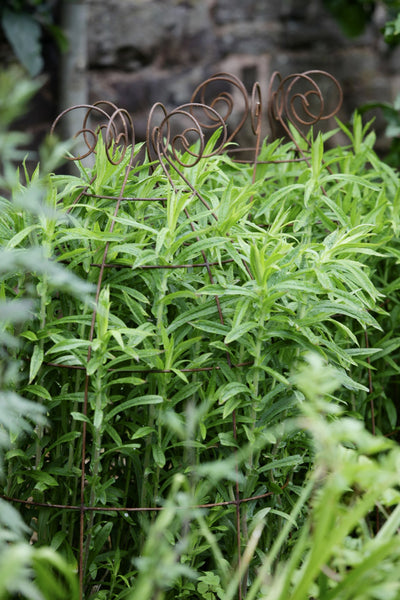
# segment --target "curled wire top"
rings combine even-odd
[[[227,138],[226,143],[232,141],[243,126],[249,114],[249,98],[245,87],[242,81],[236,76],[232,74],[224,72],[219,72],[198,85],[191,97],[191,103],[198,103],[216,110],[222,120],[227,124],[229,119],[236,113],[236,118],[232,120],[234,128]],[[200,123],[205,128],[209,128],[208,124]]]
[[[162,103],[156,103],[151,109],[148,121],[147,132],[147,144],[150,157],[155,154],[159,160],[172,158],[180,167],[191,167],[198,163],[202,158],[206,158],[222,152],[226,144],[227,138],[227,128],[223,117],[213,107],[198,103],[191,102],[180,106],[169,112]],[[204,129],[208,130],[212,128],[216,130],[220,129],[220,134],[217,143],[211,151],[206,152],[206,138]],[[157,125],[157,112],[159,113],[158,120],[161,121]],[[177,121],[174,126],[173,120]],[[184,160],[183,153],[186,159]]]
[[[242,81],[233,74],[220,72],[207,79],[196,87],[189,102],[169,111],[162,103],[158,102],[151,108],[147,122],[146,142],[149,159],[163,163],[173,160],[178,168],[192,167],[202,159],[225,151],[247,121],[255,138],[254,149],[257,156],[260,144],[263,113],[263,102],[260,84],[256,81],[249,96]],[[342,104],[343,94],[338,81],[329,73],[317,69],[282,77],[277,71],[272,75],[269,87],[267,113],[273,135],[280,128],[278,135],[284,131],[297,147],[291,125],[304,137],[304,130],[337,114]],[[107,101],[100,101],[92,105],[88,104],[77,105],[63,111],[56,119],[51,128],[52,134],[63,118],[73,111],[85,110],[82,125],[74,138],[82,138],[85,148],[78,156],[67,157],[73,161],[81,160],[95,153],[99,135],[103,136],[108,160],[115,165],[123,161],[128,150],[131,154],[129,165],[133,164],[135,136],[132,118],[128,112]],[[212,150],[207,150],[207,141],[211,134],[219,128],[220,134]]]
[[[88,104],[84,104],[76,105],[66,109],[60,113],[54,121],[51,127],[50,133],[54,134],[56,128],[65,116],[74,111],[81,110],[85,111],[82,123],[82,127],[75,133],[74,138],[77,139],[82,136],[83,142],[87,149],[76,156],[70,156],[66,159],[73,161],[80,161],[96,153],[96,148],[98,141],[99,135],[103,135],[107,157],[110,163],[117,165],[121,163],[124,159],[128,150],[131,154],[130,164],[131,164],[134,152],[135,138],[133,121],[131,115],[124,109],[118,108],[114,103],[107,101],[99,101],[92,105]],[[97,121],[97,124],[90,126],[90,120]]]
[[[328,120],[338,113],[342,105],[343,95],[341,87],[337,80],[329,73],[319,70],[312,70],[302,73],[293,74],[283,78],[278,72],[274,72],[269,85],[268,116],[271,128],[274,131],[278,122],[290,136],[290,129],[288,125],[292,124],[300,133],[303,127],[309,127],[321,121]],[[330,94],[324,93],[328,85]],[[325,98],[329,97],[329,107]]]

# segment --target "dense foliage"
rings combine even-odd
[[[291,143],[264,141],[256,169],[222,154],[212,155],[220,132],[210,139],[204,157],[196,163],[193,148],[179,159],[194,166],[180,167],[171,153],[159,164],[146,159],[128,172],[128,155],[114,166],[100,139],[93,168],[80,164],[77,175],[47,175],[55,166],[44,161],[31,175],[24,168],[17,178],[9,160],[15,149],[8,144],[0,203],[2,326],[2,424],[9,432],[4,457],[3,497],[23,500],[12,524],[12,533],[21,539],[28,524],[32,545],[22,545],[36,556],[39,590],[46,597],[73,597],[75,581],[64,560],[78,568],[79,550],[85,599],[232,599],[240,585],[247,598],[318,600],[397,598],[399,590],[398,508],[399,450],[392,438],[398,437],[399,335],[397,331],[399,272],[399,178],[373,151],[374,137],[356,116],[352,129],[339,125],[348,138],[349,146],[325,149],[331,133],[317,136],[310,146],[299,136],[300,157]],[[17,588],[29,598],[41,597],[32,573],[25,573],[29,588]],[[10,395],[19,402],[12,429],[3,416],[11,411]],[[14,561],[9,546],[3,546],[0,569]],[[82,530],[80,504],[97,510],[85,510]],[[63,575],[49,583],[57,567]],[[21,413],[36,425],[32,432]],[[1,597],[14,590],[11,583]]]
[[[29,221],[40,220],[48,211],[46,204],[42,202],[45,183],[40,177],[22,193],[14,163],[22,158],[20,145],[26,142],[25,135],[8,130],[12,120],[19,115],[36,89],[36,84],[22,79],[18,71],[0,72],[0,188],[5,196],[1,200],[2,209],[7,206],[5,214],[1,216],[0,225],[2,241],[0,249],[0,475],[3,486],[10,474],[6,465],[18,445],[18,440],[31,435],[34,425],[39,429],[48,425],[45,408],[33,399],[27,399],[21,393],[20,333],[35,316],[37,295],[33,285],[28,285],[22,290],[9,292],[6,282],[16,276],[23,279],[28,278],[33,268],[61,291],[71,291],[78,295],[89,291],[88,286],[49,260],[39,245],[26,243],[23,249],[5,245],[3,236],[7,226],[6,214],[11,206],[16,215]],[[78,586],[73,568],[49,547],[37,548],[27,541],[32,537],[32,532],[15,507],[0,499],[0,598],[25,597],[33,600],[78,599]],[[62,154],[66,147],[61,147],[49,156],[49,166],[54,167],[57,152]]]

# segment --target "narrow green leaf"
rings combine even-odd
[[[28,236],[35,231],[39,229],[39,225],[38,224],[34,224],[26,227],[20,231],[15,234],[8,243],[7,246],[9,248],[13,248],[17,246]]]
[[[156,395],[145,395],[125,401],[112,409],[106,414],[105,420],[109,421],[121,412],[128,411],[131,407],[153,404],[159,404],[163,402],[163,397]]]
[[[192,324],[195,328],[208,333],[225,336],[229,330],[229,327],[220,323],[209,320],[201,320],[197,321],[194,321]]]
[[[25,331],[20,334],[20,336],[25,338],[31,341],[37,341],[37,336],[34,332],[30,331]]]
[[[242,404],[242,400],[239,398],[235,397],[231,397],[231,398],[227,400],[225,404],[224,403],[223,418],[225,419],[235,410]]]
[[[229,432],[230,433],[224,433],[222,432],[217,435],[222,446],[235,447],[239,446],[238,445],[234,438],[233,433]]]
[[[79,421],[83,421],[89,424],[91,424],[91,422],[89,418],[85,415],[82,413],[74,411],[70,411],[72,412],[70,413],[73,419]]]
[[[148,426],[145,426],[141,427],[129,437],[132,440],[147,436],[153,433],[155,433],[155,429],[152,427]]]
[[[23,391],[25,393],[30,393],[36,396],[45,400],[51,401],[51,396],[47,389],[46,390],[43,386],[36,384],[30,384],[25,387]]]
[[[47,354],[52,354],[57,353],[66,352],[70,350],[74,350],[83,348],[86,349],[89,347],[90,343],[88,340],[70,339],[66,339],[56,343],[54,346],[47,350]]]
[[[275,469],[279,469],[283,467],[295,467],[303,463],[304,461],[303,457],[299,455],[294,455],[286,457],[280,459],[272,460],[267,464],[263,466],[259,467],[259,472],[264,472]]]
[[[224,341],[227,345],[228,344],[240,338],[245,334],[249,332],[258,327],[258,323],[254,321],[249,321],[238,325],[232,328],[232,329],[225,338]]]
[[[218,391],[219,404],[221,404],[225,402],[232,397],[238,394],[246,394],[248,397],[250,394],[250,390],[246,385],[239,382],[231,382],[221,386]]]
[[[61,436],[51,445],[47,448],[47,452],[49,452],[54,448],[62,444],[71,442],[81,436],[81,432],[77,431],[71,431]]]
[[[29,379],[30,384],[36,376],[43,362],[44,355],[42,346],[36,345],[35,346],[32,353],[30,364]]]

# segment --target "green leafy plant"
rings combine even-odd
[[[307,401],[302,404],[303,426],[311,433],[315,446],[315,462],[313,471],[292,514],[294,523],[302,503],[309,497],[311,506],[307,520],[302,529],[287,561],[273,564],[292,524],[288,522],[268,554],[247,597],[255,598],[260,589],[263,598],[305,599],[311,597],[320,599],[397,597],[399,588],[397,574],[400,547],[397,533],[400,514],[397,504],[399,475],[397,466],[399,447],[383,437],[373,436],[365,430],[363,424],[340,413],[337,408],[325,400],[327,392],[332,391],[340,380],[340,376],[322,362],[318,355],[307,355],[308,366],[302,366],[292,378],[305,395]],[[369,518],[375,505],[386,522],[375,536]],[[228,593],[226,599],[233,596]]]
[[[374,513],[376,503],[389,507],[395,495],[394,445],[364,431],[363,421],[373,434],[397,435],[398,339],[397,327],[399,175],[374,154],[374,136],[357,115],[351,129],[339,123],[349,146],[325,149],[332,132],[306,140],[293,131],[296,144],[264,141],[255,164],[240,163],[217,151],[222,133],[217,129],[200,155],[200,144],[167,147],[154,137],[150,151],[158,160],[145,157],[142,145],[132,150],[133,155],[99,136],[92,167],[79,162],[77,175],[48,176],[45,166],[16,175],[8,157],[3,178],[9,189],[1,199],[1,291],[5,306],[21,316],[7,319],[4,328],[5,341],[6,393],[19,394],[35,409],[33,432],[17,414],[6,456],[2,496],[19,501],[21,519],[33,529],[31,559],[45,556],[49,546],[79,570],[81,593],[86,598],[231,598],[238,592],[251,598],[267,594],[265,582],[273,577],[275,597],[335,597],[335,587],[357,563],[368,565],[369,544],[363,523],[369,523],[371,544],[380,554],[379,529],[384,519],[391,523],[388,508]],[[383,466],[382,487],[367,495],[368,482]],[[349,538],[357,536],[359,554],[347,557]],[[40,561],[34,564],[43,590],[47,572]],[[358,459],[372,459],[371,468],[359,473]],[[391,457],[388,463],[373,462],[376,451]],[[351,577],[337,592],[349,595]],[[396,548],[392,545],[387,560],[394,566]],[[334,453],[343,458],[339,465],[331,464]],[[345,518],[346,501],[355,509]],[[305,373],[297,366],[306,360],[309,364]],[[32,314],[26,319],[26,300]]]
[[[310,148],[300,136],[296,141],[304,156],[300,161],[291,144],[263,143],[256,168],[232,161],[227,154],[212,154],[220,139],[218,130],[211,138],[200,161],[193,160],[199,147],[173,155],[168,149],[157,163],[146,158],[131,168],[130,157],[107,147],[99,139],[93,168],[80,164],[78,175],[49,177],[41,188],[40,218],[18,209],[18,202],[40,179],[37,170],[26,185],[15,185],[14,202],[3,200],[1,246],[20,254],[33,245],[52,258],[52,273],[41,269],[36,255],[30,272],[8,272],[3,281],[4,296],[17,301],[33,288],[39,297],[34,319],[19,329],[21,376],[17,391],[44,404],[49,424],[16,441],[6,463],[8,474],[4,495],[22,499],[21,516],[33,526],[39,545],[51,545],[79,566],[85,598],[123,598],[134,584],[138,597],[230,598],[239,585],[254,596],[260,592],[259,570],[279,559],[292,565],[285,586],[290,585],[302,557],[309,551],[304,532],[309,532],[307,499],[315,482],[304,488],[316,453],[305,427],[287,425],[300,413],[305,393],[290,378],[294,365],[311,350],[330,363],[342,385],[331,398],[332,407],[339,405],[375,431],[389,434],[398,429],[394,403],[398,386],[396,312],[399,179],[396,173],[378,159],[373,149],[374,137],[357,117],[351,130],[339,124],[349,140],[349,146],[325,150],[330,133],[315,138]],[[80,294],[77,298],[60,292],[52,275],[65,272],[93,284],[97,288],[96,305]],[[296,599],[314,582],[318,568],[307,573]],[[342,503],[343,490],[335,496],[336,508]],[[350,520],[340,542],[350,533]]]
[[[9,294],[5,281],[14,276],[20,281],[35,269],[52,285],[79,294],[90,289],[72,275],[53,263],[31,236],[31,244],[20,250],[2,245],[0,251],[0,453],[0,476],[2,485],[6,483],[11,471],[5,466],[13,456],[18,456],[20,441],[31,435],[34,427],[38,432],[48,424],[45,408],[33,397],[27,399],[20,395],[20,375],[21,365],[19,354],[21,346],[20,333],[35,316],[37,296],[33,284]],[[0,505],[0,598],[5,600],[16,596],[36,600],[75,598],[79,595],[76,575],[68,563],[50,547],[35,548],[28,540],[32,533],[15,508],[2,499]],[[1,143],[0,162],[1,166],[0,177],[1,187],[5,195],[0,202],[5,218],[11,206],[17,218],[31,220],[30,230],[34,231],[33,222],[46,215],[46,207],[40,202],[45,180],[37,176],[34,183],[27,186],[24,195],[12,194],[19,187],[18,176],[11,162],[20,156],[19,144],[25,141],[24,137],[9,130],[11,122],[23,108],[24,104],[37,87],[23,78],[15,71],[0,73],[0,133]],[[9,223],[6,217],[1,223],[2,232],[8,228]]]
[[[399,446],[382,436],[375,436],[368,432],[361,421],[347,416],[343,410],[331,401],[331,394],[340,387],[341,375],[339,371],[325,363],[319,354],[309,353],[293,369],[290,380],[305,397],[299,406],[299,416],[293,420],[288,420],[277,428],[288,432],[297,430],[299,426],[309,435],[313,448],[313,467],[309,472],[296,503],[278,535],[266,549],[259,569],[246,594],[246,598],[306,600],[311,597],[320,600],[397,598],[399,590],[398,573],[400,554],[398,532],[400,513],[398,505],[399,459]],[[166,588],[171,579],[154,577],[154,564],[160,574],[167,571],[170,577],[179,577],[178,569],[174,567],[171,547],[167,553],[160,543],[160,531],[166,532],[171,526],[163,513],[149,530],[148,546],[152,548],[152,567],[144,561],[140,565],[139,583],[129,596],[130,600],[155,597],[161,600],[167,596]],[[216,573],[208,572],[198,578],[198,583],[188,583],[191,597],[201,597],[231,600],[236,596],[241,577],[259,550],[262,530],[269,525],[264,511],[259,517],[243,553],[241,566],[222,588]],[[370,521],[376,507],[385,523],[378,532],[374,532]],[[297,530],[296,541],[288,552],[282,552],[291,533]],[[306,509],[307,519],[301,525],[300,515]],[[174,519],[180,522],[179,511],[174,513]],[[177,495],[171,505],[177,507]]]

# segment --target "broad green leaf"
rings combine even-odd
[[[37,76],[43,68],[43,63],[41,41],[41,30],[39,24],[31,15],[26,12],[17,12],[5,8],[2,14],[2,23],[4,32],[16,55],[21,62],[28,71],[31,77]]]

